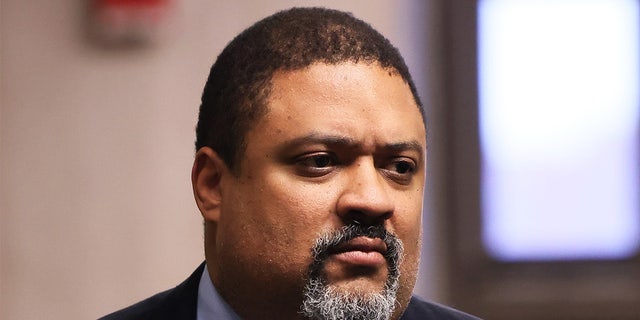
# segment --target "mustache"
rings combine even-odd
[[[379,238],[385,243],[387,250],[382,254],[387,261],[390,273],[397,273],[403,251],[403,247],[402,243],[396,235],[386,230],[383,225],[373,225],[367,226],[359,224],[350,224],[343,227],[332,232],[321,235],[317,240],[312,249],[312,256],[313,260],[310,269],[310,278],[318,278],[323,268],[324,262],[339,245],[359,237]]]

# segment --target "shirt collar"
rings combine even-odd
[[[213,285],[208,272],[206,264],[199,282],[198,294],[197,311],[197,320],[242,320],[223,299],[218,293]]]

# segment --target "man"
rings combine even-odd
[[[236,37],[222,52],[213,66],[204,90],[197,129],[196,154],[192,172],[192,183],[196,202],[205,220],[205,262],[183,284],[104,318],[114,319],[476,319],[460,312],[412,297],[418,266],[421,241],[421,219],[426,160],[426,133],[423,109],[407,67],[397,50],[381,35],[367,24],[345,13],[319,8],[298,8],[278,13],[257,23]]]

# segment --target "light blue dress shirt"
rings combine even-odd
[[[211,281],[206,264],[199,283],[198,293],[197,310],[197,320],[241,320],[241,319],[222,298],[218,293]]]

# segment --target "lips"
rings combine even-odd
[[[342,243],[336,246],[334,250],[331,251],[331,257],[343,263],[351,265],[374,267],[385,263],[386,261],[384,256],[387,251],[387,245],[379,238],[372,238],[361,236]]]

